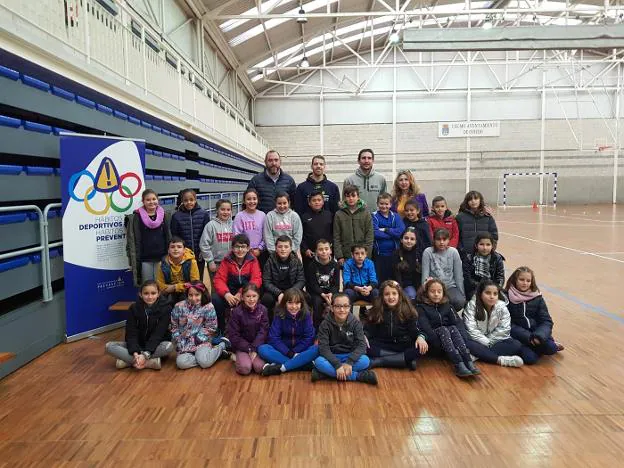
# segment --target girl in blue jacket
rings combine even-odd
[[[299,289],[292,288],[285,291],[282,300],[275,311],[275,315],[269,332],[268,343],[258,347],[258,353],[266,363],[261,371],[263,376],[279,375],[286,372],[298,369],[311,364],[318,355],[318,346],[314,345],[315,330],[312,321],[312,317],[303,292]]]
[[[553,339],[552,334],[553,322],[544,299],[536,283],[534,273],[529,267],[521,266],[515,270],[508,280],[506,286],[509,303],[507,307],[511,316],[511,337],[523,343],[520,354],[525,364],[530,365],[536,363],[541,356],[554,354],[565,348]]]
[[[205,261],[201,254],[201,250],[199,246],[200,240],[205,227],[210,220],[209,212],[205,210],[198,205],[196,192],[192,189],[188,188],[181,191],[178,197],[178,210],[173,214],[170,227],[172,235],[180,237],[184,240],[184,245],[191,249],[195,256],[200,274],[200,279],[203,279]]]

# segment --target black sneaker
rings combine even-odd
[[[377,377],[375,372],[371,370],[363,370],[365,371],[358,372],[358,374],[356,380],[359,382],[361,382],[373,385],[377,385],[378,383]]]
[[[455,373],[459,378],[469,377],[473,376],[473,374],[463,362],[461,362],[455,365]]]
[[[219,355],[219,359],[226,360],[230,360],[231,358],[231,357],[235,354],[230,351],[229,351],[224,348],[222,351],[220,357]]]
[[[264,376],[280,375],[282,373],[281,370],[281,364],[272,364],[268,363],[263,366],[261,374]]]
[[[311,372],[311,381],[314,382],[318,381],[319,380],[323,380],[327,378],[325,375],[320,372],[315,368],[313,368]]]
[[[477,375],[481,374],[481,372],[472,361],[466,363],[465,364],[467,368],[472,374],[473,375]]]
[[[224,343],[225,345],[226,350],[230,351],[229,350],[231,349],[231,343],[229,339],[223,336],[219,337],[219,343]]]

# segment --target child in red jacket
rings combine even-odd
[[[432,210],[429,217],[427,219],[431,232],[431,237],[433,240],[435,231],[440,228],[446,228],[450,233],[449,246],[457,248],[459,240],[459,230],[458,225],[447,206],[447,203],[444,197],[440,196],[435,196],[432,201]]]

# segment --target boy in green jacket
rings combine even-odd
[[[343,206],[336,214],[334,218],[333,245],[335,256],[341,267],[350,256],[351,249],[353,245],[360,244],[366,247],[368,257],[372,256],[372,248],[374,237],[372,220],[370,212],[367,210],[366,205],[359,197],[359,190],[356,186],[348,185],[343,188]]]

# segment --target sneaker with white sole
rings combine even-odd
[[[515,356],[499,356],[498,360],[498,364],[504,367],[521,367],[525,364],[520,356],[513,355]]]
[[[157,358],[152,358],[147,360],[145,364],[145,368],[147,369],[160,370],[161,368],[161,361],[159,357]]]

